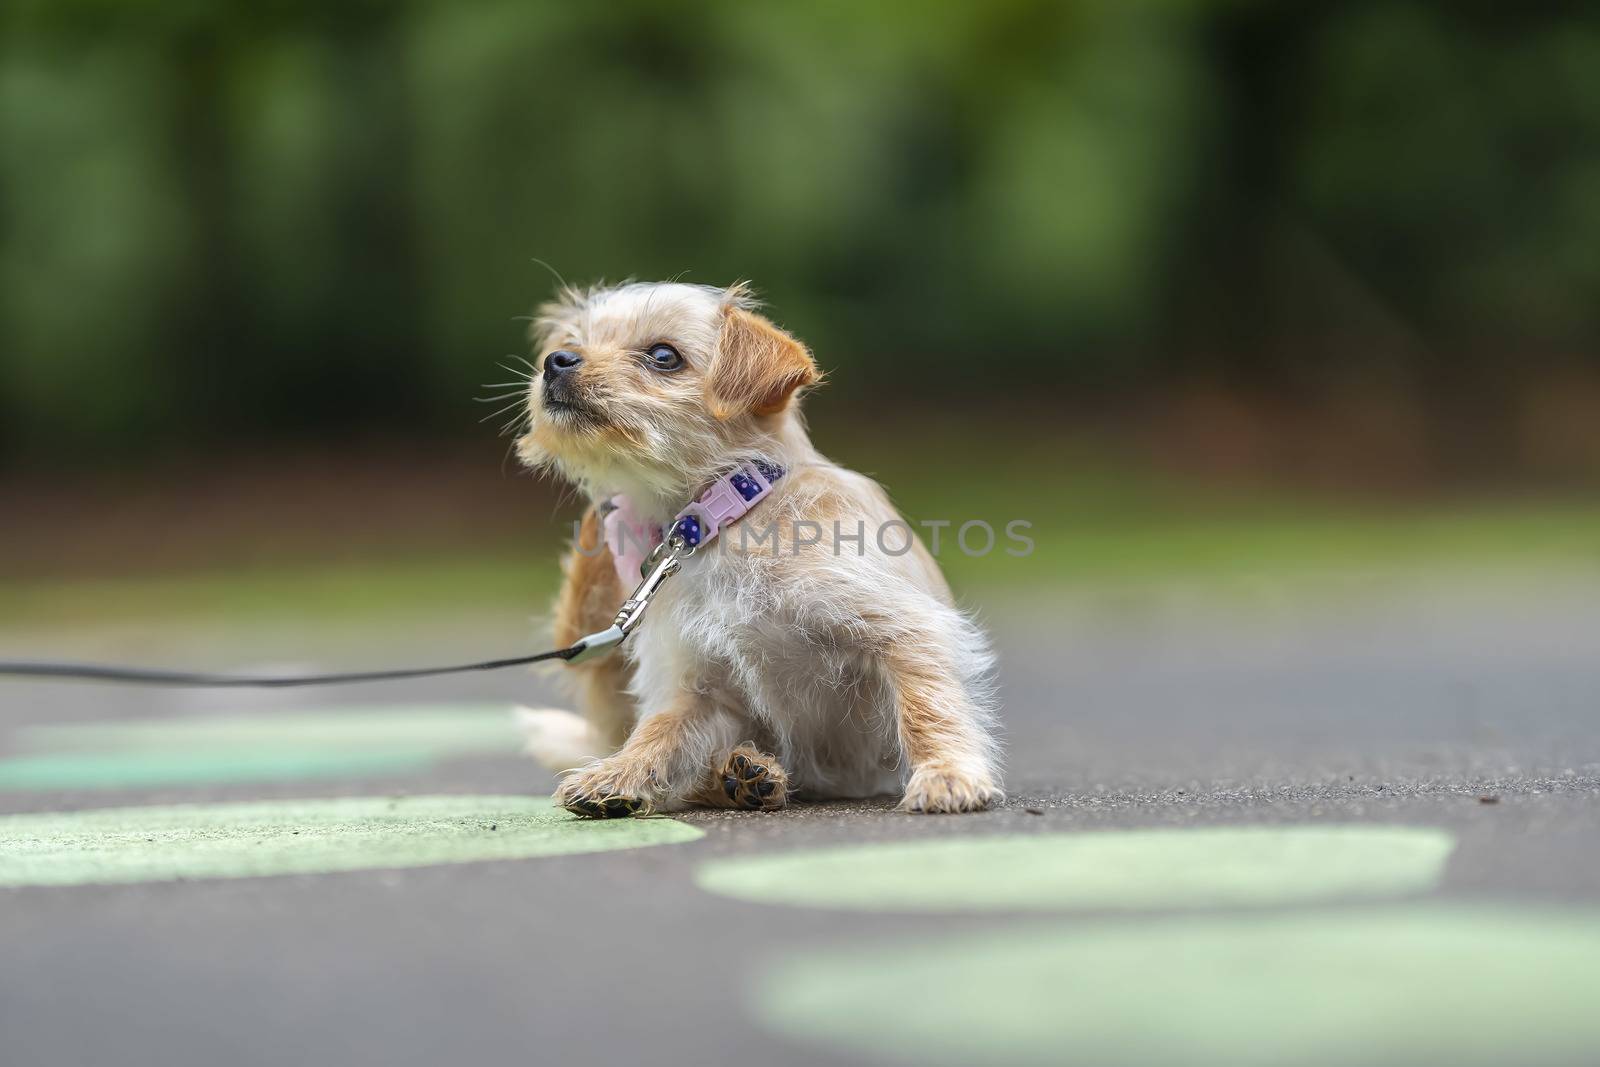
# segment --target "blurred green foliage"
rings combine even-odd
[[[1510,377],[1594,359],[1600,337],[1600,8],[1580,4],[1144,2],[825,3],[791,4],[452,0],[214,3],[191,0],[12,0],[0,12],[0,457],[117,456],[355,431],[462,432],[482,413],[469,400],[523,342],[515,320],[554,284],[537,256],[572,279],[678,276],[717,283],[750,276],[856,397],[881,394],[910,374],[918,392],[1004,399],[1021,378],[1039,391],[1144,388],[1197,377],[1311,384],[1374,372],[1426,389],[1446,377],[1497,389]]]

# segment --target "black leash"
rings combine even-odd
[[[446,666],[291,676],[252,676],[68,662],[22,662],[0,661],[0,677],[181,687],[234,688],[280,688],[382,681],[503,669],[556,659],[572,660],[586,649],[586,643],[581,641],[573,646],[532,655]]]
[[[308,675],[252,676],[87,663],[36,661],[0,661],[0,677],[177,687],[231,688],[280,688],[372,682],[496,670],[557,659],[573,662],[605,654],[620,645],[639,624],[660,585],[678,571],[682,560],[695,551],[676,533],[651,551],[642,568],[642,581],[623,604],[610,628],[587,635],[570,646],[530,655],[446,666]]]
[[[572,662],[606,654],[622,643],[642,621],[650,602],[663,583],[679,570],[682,560],[693,554],[696,546],[688,544],[683,534],[675,532],[651,551],[641,566],[641,582],[622,605],[610,627],[579,639],[573,645],[532,655],[445,666],[290,676],[252,676],[86,663],[36,661],[0,661],[0,677],[177,687],[229,688],[280,688],[372,682],[496,670],[556,659]]]
[[[495,670],[558,659],[571,662],[602,655],[614,649],[639,625],[650,602],[662,583],[678,571],[682,559],[694,551],[677,535],[653,549],[645,564],[642,581],[622,606],[610,628],[583,637],[570,646],[531,655],[444,666],[306,675],[239,675],[87,663],[36,661],[0,661],[0,677],[176,687],[233,688],[280,688],[372,682]]]

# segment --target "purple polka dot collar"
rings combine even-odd
[[[711,542],[724,529],[744,516],[771,492],[773,487],[787,472],[783,466],[758,457],[718,477],[665,527],[665,532],[677,532],[692,549]],[[625,588],[632,588],[639,580],[645,558],[653,548],[664,540],[664,531],[640,519],[625,494],[612,497],[601,506],[605,541],[611,550],[617,571]]]

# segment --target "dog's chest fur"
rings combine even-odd
[[[635,663],[634,694],[645,717],[688,687],[709,703],[748,718],[756,742],[778,754],[797,788],[825,796],[870,796],[897,788],[900,780],[891,693],[882,676],[857,649],[859,621],[830,614],[827,600],[784,555],[746,553],[715,545],[686,561],[652,606],[650,619],[627,648]]]

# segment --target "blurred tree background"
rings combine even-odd
[[[1003,411],[1018,400],[1066,411],[1181,394],[1346,397],[1361,411],[1401,409],[1471,466],[1516,465],[1543,453],[1600,459],[1591,426],[1600,410],[1600,8],[1581,4],[1251,2],[704,3],[460,0],[204,3],[193,0],[9,0],[0,18],[0,463],[85,465],[374,432],[447,438],[477,431],[474,397],[522,343],[521,315],[554,285],[541,259],[569,278],[755,279],[781,320],[814,345],[851,403],[955,400]]]

